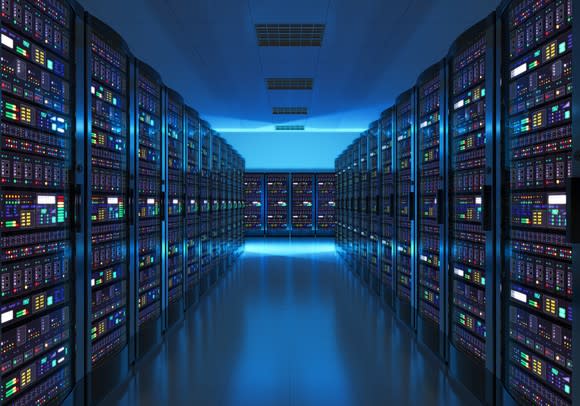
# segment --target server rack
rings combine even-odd
[[[242,254],[244,250],[245,235],[244,230],[244,214],[246,206],[244,192],[245,161],[239,154],[239,159],[237,171],[237,182],[238,186],[237,189],[238,211],[238,218],[237,222],[238,232],[238,249],[237,254],[238,256]]]
[[[350,259],[358,276],[362,275],[358,260],[360,254],[361,238],[360,234],[361,220],[360,214],[361,200],[361,189],[360,182],[361,178],[360,167],[360,143],[358,139],[353,142],[351,149],[351,167],[352,185],[351,194],[352,198],[351,217],[350,222],[352,226],[352,241],[353,245],[350,251]]]
[[[76,41],[83,36],[82,10],[72,2],[54,1],[42,9],[31,3],[20,4],[2,3],[1,31],[2,41],[2,107],[0,149],[2,168],[0,195],[0,209],[2,213],[0,224],[0,267],[2,271],[1,327],[2,331],[2,368],[0,401],[28,404],[44,401],[59,403],[67,397],[74,399],[73,386],[83,378],[83,359],[74,357],[74,347],[84,351],[83,329],[74,329],[75,324],[83,325],[84,302],[72,300],[84,294],[83,249],[75,249],[75,239],[83,246],[82,233],[84,228],[82,207],[76,204],[82,202],[84,179],[73,169],[84,164],[83,123],[84,113],[84,77],[76,64],[82,57],[83,44]],[[26,29],[23,15],[34,23],[51,27],[57,35]],[[55,85],[48,90],[40,84],[49,81]]]
[[[222,149],[221,160],[221,165],[222,169],[221,173],[222,203],[223,213],[222,222],[223,240],[222,244],[223,250],[223,259],[222,274],[226,271],[231,262],[232,234],[232,208],[233,208],[231,196],[231,163],[233,158],[232,155],[231,146],[223,140],[223,145],[225,152]]]
[[[504,191],[504,198],[496,203],[503,204],[504,215],[496,223],[498,229],[503,226],[504,234],[496,239],[500,246],[497,250],[507,254],[498,258],[497,269],[503,269],[501,276],[503,291],[498,340],[499,356],[503,367],[495,369],[497,376],[502,377],[505,387],[500,397],[507,405],[513,402],[564,405],[576,403],[579,380],[573,372],[578,351],[572,341],[578,330],[573,323],[572,314],[577,283],[573,271],[580,269],[578,254],[578,204],[577,195],[579,174],[577,124],[580,119],[579,109],[573,104],[572,90],[579,82],[572,76],[574,63],[579,64],[578,58],[572,51],[572,43],[578,39],[578,29],[573,27],[572,0],[562,0],[550,2],[504,1],[499,10],[498,38],[503,50],[497,53],[497,64],[504,86],[498,89],[496,101],[503,143],[502,170],[494,180],[496,185]]]
[[[209,123],[202,120],[200,124],[201,134],[201,147],[200,162],[201,166],[200,187],[200,201],[201,205],[200,228],[200,247],[201,251],[200,258],[201,263],[200,268],[201,273],[200,294],[204,294],[209,288],[209,268],[211,257],[210,224],[210,161],[211,139],[211,129]]]
[[[340,173],[340,186],[341,184],[340,202],[341,206],[339,219],[341,223],[340,228],[340,239],[341,245],[340,252],[344,258],[347,252],[348,224],[348,215],[349,209],[348,192],[347,159],[347,155],[345,150],[339,157]]]
[[[210,200],[211,204],[210,213],[210,228],[209,232],[210,236],[210,263],[209,268],[210,286],[216,282],[221,264],[221,247],[220,243],[221,237],[221,202],[220,173],[221,169],[220,152],[222,143],[216,131],[212,129],[211,133],[210,166]]]
[[[265,227],[264,219],[265,195],[264,190],[265,180],[263,174],[255,173],[246,173],[244,176],[244,197],[245,201],[244,216],[244,230],[247,236],[259,236],[264,235]]]
[[[164,117],[162,108],[164,101],[163,85],[160,75],[151,67],[140,61],[136,60],[135,88],[136,94],[135,114],[136,150],[134,157],[137,176],[137,213],[135,217],[137,237],[136,243],[135,268],[138,272],[136,291],[136,347],[137,357],[140,357],[160,341],[163,327],[161,314],[162,306],[162,280],[165,261],[162,257],[162,246],[165,236],[165,218],[162,208],[164,175],[162,153],[164,130]]]
[[[369,127],[368,137],[369,159],[368,165],[369,173],[369,194],[368,201],[370,221],[369,250],[369,255],[370,287],[376,294],[380,295],[381,290],[380,275],[381,264],[380,260],[381,242],[380,244],[381,228],[380,192],[381,185],[380,172],[380,153],[379,146],[380,138],[379,131],[380,121],[374,121]]]
[[[344,211],[345,209],[343,200],[344,198],[345,190],[343,186],[342,159],[343,153],[342,153],[335,159],[336,187],[336,226],[335,241],[338,253],[342,256],[343,240],[344,236],[343,227],[344,223],[343,222]]]
[[[359,249],[357,253],[358,267],[358,271],[362,277],[364,282],[368,284],[370,280],[369,269],[369,244],[370,232],[369,197],[370,193],[369,186],[369,180],[370,176],[369,171],[369,132],[365,131],[359,138],[359,173],[360,173],[358,217],[359,221]]]
[[[394,158],[395,109],[394,106],[382,112],[381,117],[380,132],[381,158],[380,156],[381,176],[381,221],[382,225],[381,236],[381,276],[382,294],[385,303],[394,309],[394,300],[395,296],[394,291],[395,286],[394,267],[394,254],[395,246],[394,237],[395,207],[394,164],[396,161]]]
[[[184,112],[185,125],[186,148],[185,154],[187,163],[185,180],[186,186],[185,210],[186,240],[186,306],[191,306],[199,300],[200,282],[200,204],[199,200],[200,188],[200,121],[198,113],[190,107],[186,106]]]
[[[315,225],[316,235],[325,236],[335,235],[334,234],[339,231],[336,223],[337,217],[337,198],[339,195],[336,190],[338,182],[337,181],[337,177],[335,173],[330,173],[326,174],[322,173],[317,173],[315,183],[316,187],[315,210]]]
[[[495,292],[499,290],[495,282],[495,254],[494,239],[496,231],[491,219],[499,215],[493,202],[494,150],[494,121],[495,17],[493,13],[460,36],[451,47],[447,59],[449,78],[448,104],[449,120],[447,125],[448,143],[448,172],[447,189],[449,244],[448,258],[449,280],[450,341],[449,360],[451,372],[471,390],[482,401],[491,401],[494,382],[494,347],[495,343],[494,316]]]
[[[416,296],[417,291],[415,262],[416,252],[413,242],[416,234],[415,227],[415,197],[414,191],[415,169],[415,89],[413,88],[400,95],[396,102],[396,141],[395,145],[396,163],[395,181],[396,211],[395,229],[396,233],[396,254],[395,259],[397,280],[396,285],[396,308],[399,318],[409,326],[415,328]]]
[[[271,235],[287,235],[289,232],[289,211],[290,185],[288,172],[279,174],[265,174],[266,194],[266,232]]]
[[[433,65],[422,73],[417,80],[417,188],[417,238],[418,318],[418,334],[422,341],[435,353],[444,359],[446,355],[445,349],[446,313],[446,286],[447,275],[443,270],[447,269],[445,251],[446,243],[445,210],[444,199],[446,164],[445,111],[446,101],[445,60]]]
[[[166,310],[166,318],[167,326],[170,327],[182,319],[184,306],[184,273],[186,258],[185,259],[184,200],[185,191],[184,184],[184,109],[183,98],[176,92],[166,87],[166,147],[167,193],[167,252],[166,289],[164,293],[167,297]]]
[[[291,226],[292,234],[299,235],[303,234],[313,235],[315,231],[314,209],[315,201],[315,175],[312,173],[290,173],[291,183],[291,196],[290,200],[291,204]]]
[[[135,254],[131,242],[135,240],[133,211],[134,193],[134,162],[129,158],[135,154],[134,130],[131,124],[134,114],[129,107],[133,104],[134,67],[129,49],[121,37],[109,27],[86,13],[85,62],[87,79],[85,92],[87,96],[86,115],[86,133],[92,136],[86,140],[85,176],[87,213],[85,229],[85,268],[89,273],[86,279],[86,371],[88,377],[87,400],[92,403],[99,400],[111,387],[115,387],[127,374],[133,352],[129,347],[132,327],[127,321],[134,313],[134,301],[130,295],[130,287],[134,286],[134,264],[130,259]]]

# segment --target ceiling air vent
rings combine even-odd
[[[313,46],[320,47],[322,43],[325,27],[323,24],[256,24],[256,33],[259,46],[270,47],[302,47]]]
[[[268,90],[312,90],[313,86],[313,78],[271,78],[266,80]]]
[[[307,115],[308,111],[306,107],[273,107],[272,110],[272,114],[275,115]]]
[[[276,125],[276,131],[304,131],[305,128],[304,125]]]

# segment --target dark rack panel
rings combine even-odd
[[[336,175],[333,173],[324,174],[319,172],[316,176],[316,224],[315,226],[317,235],[333,235],[337,229],[336,223],[337,215],[337,203],[336,199],[338,194],[336,190],[337,180]]]
[[[182,308],[180,304],[184,294],[184,186],[184,107],[182,97],[174,91],[167,89],[166,110],[167,180],[168,191],[167,196],[168,219],[167,228],[167,271],[166,278],[167,288],[168,322],[169,326],[181,318]]]
[[[414,100],[414,89],[400,95],[395,106],[396,112],[396,170],[395,174],[396,218],[395,226],[396,230],[396,268],[397,272],[396,295],[398,302],[397,310],[401,318],[409,325],[414,325],[413,314],[415,303],[416,288],[414,254],[411,244],[414,238],[414,166],[414,142],[415,138],[414,127]]]
[[[291,201],[291,217],[292,215],[291,227],[293,234],[298,234],[303,233],[314,234],[314,195],[315,191],[314,180],[314,174],[291,174],[292,189],[290,201]]]
[[[266,192],[266,227],[269,234],[289,233],[289,201],[290,197],[289,182],[289,177],[287,173],[285,174],[265,174]]]
[[[162,108],[162,84],[160,76],[145,64],[137,62],[136,91],[137,109],[136,116],[137,154],[136,171],[138,176],[137,187],[137,265],[138,272],[137,283],[137,328],[139,332],[139,352],[142,353],[159,339],[161,330],[162,290],[162,248],[164,217],[162,199],[162,137],[163,133]]]
[[[40,1],[4,1],[2,5],[1,31],[2,41],[1,67],[2,71],[2,88],[0,158],[2,168],[0,183],[0,268],[2,281],[1,310],[1,326],[2,332],[0,401],[4,404],[31,404],[45,402],[59,403],[74,386],[74,324],[75,248],[71,245],[74,199],[71,193],[74,167],[73,139],[75,130],[74,47],[75,14],[67,2],[55,0],[47,4]],[[48,29],[30,31],[29,24]]]
[[[395,246],[394,239],[394,223],[395,209],[394,205],[395,201],[394,196],[395,191],[394,184],[394,161],[393,157],[394,151],[394,108],[390,108],[381,114],[380,133],[380,164],[382,181],[381,190],[381,219],[382,223],[381,240],[381,276],[382,292],[385,303],[392,307],[394,306],[394,253]]]
[[[505,382],[508,392],[520,403],[571,405],[575,389],[572,383],[572,333],[573,263],[572,246],[566,236],[568,215],[566,186],[572,176],[572,0],[540,1],[510,1],[503,17],[503,79],[506,84],[502,95],[505,160],[509,176],[507,180],[505,207],[506,250],[511,253],[504,266],[505,297],[503,350]]]

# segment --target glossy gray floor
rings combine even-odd
[[[236,270],[231,273],[202,301],[197,310],[188,312],[184,323],[171,332],[159,352],[151,356],[141,364],[129,384],[109,399],[105,404],[136,405],[238,405],[242,406],[325,405],[449,405],[458,404],[473,405],[477,403],[464,389],[450,380],[433,356],[417,344],[410,332],[396,321],[390,311],[385,311],[356,277],[346,270],[335,252],[333,240],[314,240],[261,239],[247,241],[246,250]]]

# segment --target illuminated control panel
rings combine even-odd
[[[186,177],[185,181],[186,185],[186,233],[187,265],[186,275],[187,291],[193,293],[199,284],[199,258],[200,254],[199,231],[199,214],[200,210],[199,197],[200,147],[200,124],[197,112],[187,107],[185,109],[185,130],[187,142],[187,158]]]
[[[440,233],[439,224],[442,219],[438,219],[440,200],[443,196],[442,189],[440,167],[440,120],[441,94],[442,86],[440,74],[440,65],[435,65],[436,69],[430,70],[418,88],[418,125],[417,129],[418,143],[418,207],[418,309],[421,317],[438,325],[440,324],[440,263]]]
[[[168,228],[167,232],[168,242],[167,277],[168,300],[170,304],[179,301],[183,295],[183,251],[184,231],[183,227],[184,203],[184,176],[183,172],[184,164],[184,142],[183,99],[176,93],[168,89],[167,94],[167,131],[166,135],[167,145],[168,211]]]
[[[511,254],[505,271],[509,282],[506,287],[507,317],[505,329],[506,383],[508,390],[518,402],[561,405],[571,404],[574,393],[572,382],[572,248],[566,238],[567,208],[566,182],[571,175],[572,160],[572,0],[538,1],[512,1],[504,16],[504,23],[508,28],[503,39],[508,61],[503,75],[507,85],[504,95],[506,99],[505,146],[508,152],[509,181],[506,216],[508,250]]]
[[[393,289],[394,285],[393,268],[394,226],[394,183],[393,160],[394,108],[386,110],[381,114],[379,138],[380,146],[380,166],[382,174],[381,191],[382,195],[381,200],[382,222],[381,227],[381,278],[385,299]]]
[[[90,151],[92,182],[90,186],[92,195],[90,204],[91,228],[92,266],[89,270],[91,293],[90,336],[91,342],[91,359],[94,366],[120,351],[127,344],[128,276],[128,235],[127,206],[128,182],[127,178],[128,164],[128,58],[123,48],[108,40],[106,34],[93,30],[89,36],[90,57],[88,67],[90,74],[90,89],[89,106],[91,113],[91,146]]]
[[[486,338],[486,299],[485,295],[486,277],[486,237],[482,222],[482,210],[483,188],[485,181],[486,155],[485,134],[486,93],[485,84],[486,49],[487,45],[485,34],[481,33],[454,56],[450,62],[450,87],[449,146],[450,150],[449,193],[449,242],[450,246],[449,265],[451,281],[451,340],[453,345],[482,366],[486,358],[485,342]]]
[[[336,175],[333,173],[324,174],[323,172],[316,175],[316,232],[319,234],[332,234],[336,230],[337,208],[337,202],[338,194],[336,189],[337,181]]]
[[[142,64],[138,62],[137,87],[137,112],[138,160],[137,167],[138,179],[137,183],[138,203],[138,228],[137,233],[138,243],[137,247],[138,263],[138,325],[142,325],[148,321],[158,319],[161,314],[161,255],[162,221],[163,215],[161,211],[162,203],[161,183],[162,169],[161,149],[162,143],[162,108],[161,97],[162,87],[158,75]]]
[[[267,231],[270,232],[288,231],[289,227],[289,177],[287,173],[285,174],[267,174],[265,179],[266,185],[266,195],[267,203],[266,207],[267,227]]]
[[[245,199],[244,216],[244,225],[245,231],[249,233],[254,232],[263,232],[264,230],[263,208],[264,198],[263,194],[264,188],[264,178],[263,174],[247,173],[244,176],[244,195]]]
[[[412,297],[412,290],[415,286],[413,273],[411,244],[413,236],[412,231],[413,210],[412,183],[413,148],[412,144],[414,136],[413,129],[414,112],[413,105],[413,97],[411,92],[407,92],[399,98],[396,107],[396,168],[396,205],[397,209],[396,224],[397,245],[396,250],[397,259],[396,263],[397,271],[397,296],[403,303],[411,303]]]
[[[298,232],[302,231],[313,232],[314,228],[314,174],[292,174],[291,176],[292,183],[291,196],[292,230]]]
[[[72,308],[71,293],[74,283],[70,227],[72,221],[71,174],[73,166],[72,139],[74,132],[73,104],[71,86],[73,71],[72,44],[73,12],[64,1],[56,0],[50,2],[3,0],[1,4],[1,32],[0,77],[1,81],[0,194],[0,260],[1,296],[0,301],[1,333],[0,366],[1,370],[0,403],[19,405],[57,403],[71,390],[73,383],[71,364],[74,345],[74,323],[71,319]]]

